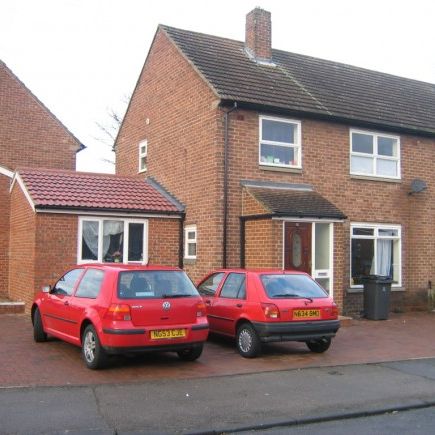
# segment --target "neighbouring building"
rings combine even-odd
[[[398,310],[425,307],[427,290],[435,278],[435,244],[432,236],[435,202],[432,168],[435,157],[435,85],[334,62],[273,49],[271,43],[271,17],[269,12],[256,8],[246,17],[246,40],[242,42],[159,25],[139,78],[116,142],[116,170],[119,175],[135,175],[140,179],[152,177],[185,205],[183,265],[194,280],[215,267],[274,267],[304,270],[316,278],[336,299],[344,313],[358,313],[362,306],[362,277],[369,274],[389,275],[393,280],[393,307]]]
[[[0,201],[2,212],[2,218],[0,222],[0,297],[8,296],[9,281],[10,237],[10,196],[9,191],[15,170],[19,166],[26,166],[65,169],[75,169],[76,152],[80,150],[83,146],[67,129],[22,82],[18,79],[8,67],[0,59]]]

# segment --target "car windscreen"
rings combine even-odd
[[[120,299],[135,299],[158,298],[172,298],[198,296],[199,294],[191,281],[183,271],[147,271],[135,270],[133,271],[124,271],[119,273],[117,294]]]
[[[300,297],[305,298],[321,298],[328,297],[327,293],[313,280],[306,275],[296,274],[262,274],[260,277],[264,288],[268,297],[277,299],[288,298],[296,298]]]

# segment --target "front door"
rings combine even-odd
[[[297,270],[310,274],[312,273],[311,260],[311,246],[312,224],[310,223],[299,223],[285,222],[284,253],[284,265],[285,269]]]

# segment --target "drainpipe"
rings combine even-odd
[[[227,268],[227,237],[228,215],[228,185],[229,163],[229,114],[237,109],[237,102],[234,102],[233,107],[227,111],[224,112],[224,165],[223,200],[223,224],[222,259],[222,268]]]
[[[184,231],[185,213],[182,213],[181,217],[179,221],[179,250],[178,267],[183,270],[184,264]]]

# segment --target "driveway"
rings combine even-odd
[[[265,347],[263,355],[255,359],[245,359],[239,356],[232,341],[214,337],[208,342],[200,359],[193,363],[181,362],[175,354],[148,354],[132,357],[114,357],[109,367],[101,371],[92,371],[86,368],[81,359],[80,348],[52,339],[45,343],[33,343],[31,319],[24,315],[0,315],[0,326],[2,333],[0,337],[0,388],[32,386],[51,386],[135,383],[152,380],[201,378],[277,371],[313,367],[341,366],[351,364],[362,364],[435,357],[435,341],[433,337],[435,326],[435,313],[392,314],[388,321],[353,320],[350,326],[342,327],[329,350],[323,354],[316,354],[309,352],[303,343],[293,343],[275,344]]]

